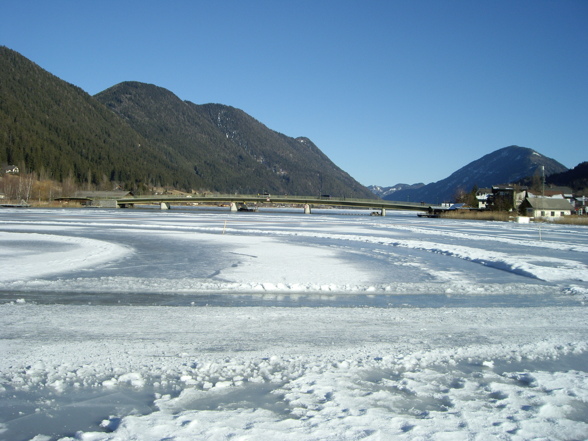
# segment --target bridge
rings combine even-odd
[[[165,195],[126,197],[120,198],[116,200],[117,207],[124,208],[137,205],[158,204],[161,209],[170,209],[172,204],[184,205],[189,204],[202,204],[209,205],[228,204],[231,211],[255,211],[256,207],[265,204],[280,204],[299,205],[303,207],[306,214],[310,214],[313,206],[331,206],[357,208],[368,208],[380,211],[377,215],[386,216],[386,210],[409,210],[426,211],[430,205],[423,202],[419,203],[339,197],[321,196],[316,197],[310,196],[272,195],[267,194],[257,195],[226,194],[222,195],[213,194],[199,195],[193,195],[173,196]]]

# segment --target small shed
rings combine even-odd
[[[128,191],[79,191],[70,197],[62,197],[54,200],[68,202],[78,202],[85,206],[105,207],[116,208],[116,200],[121,198],[133,196],[133,193]]]
[[[519,208],[519,211],[526,216],[540,218],[555,218],[568,215],[571,215],[574,208],[567,199],[559,198],[535,197],[527,197],[523,202]]]
[[[117,190],[119,191],[77,191],[74,196],[81,199],[113,199],[126,197],[133,196],[132,192],[121,190],[123,191]]]

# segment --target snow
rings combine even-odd
[[[588,238],[586,227],[543,224],[540,239],[537,225],[416,218],[415,213],[389,212],[387,217],[354,216],[352,211],[316,210],[309,216],[299,211],[279,210],[229,214],[228,210],[1,210],[0,219],[0,440],[159,440],[228,439],[331,440],[588,439],[588,318],[585,304],[588,297]]]
[[[0,282],[30,279],[61,273],[65,267],[76,269],[96,266],[114,259],[121,258],[130,251],[116,244],[84,238],[68,237],[50,234],[7,232],[0,232],[0,240],[2,244],[0,251],[0,258],[2,262],[2,272],[0,276]]]

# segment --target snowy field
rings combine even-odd
[[[588,440],[588,231],[587,227],[423,219],[410,212],[389,212],[387,217],[373,217],[328,209],[303,216],[302,210],[231,214],[228,210],[92,210],[0,209],[0,440],[361,440]]]

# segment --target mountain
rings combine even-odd
[[[338,167],[307,138],[292,138],[271,130],[241,110],[218,104],[197,105],[180,99],[168,90],[152,85],[133,82],[122,83],[93,96],[51,74],[15,51],[0,46],[0,164],[14,164],[22,171],[32,171],[44,177],[62,181],[67,179],[106,187],[113,182],[121,184],[128,190],[142,191],[152,187],[172,187],[177,189],[257,193],[263,192],[313,195],[324,194],[353,197],[374,198],[373,194]]]
[[[155,150],[151,149],[147,141],[119,117],[81,89],[63,81],[44,70],[16,52],[0,46],[0,163],[17,165],[21,171],[33,171],[46,177],[61,181],[70,177],[79,182],[90,181],[96,183],[102,180],[124,182],[131,186],[148,176],[159,176],[162,169],[169,169],[170,165]],[[171,173],[164,178],[173,178]]]
[[[151,141],[172,162],[185,172],[191,174],[197,188],[207,188],[223,191],[249,193],[261,192],[316,195],[321,194],[355,197],[374,197],[368,190],[335,165],[312,141],[304,137],[292,138],[270,129],[241,110],[221,104],[197,105],[188,101],[183,101],[170,91],[153,85],[135,82],[123,82],[96,95],[96,99],[122,118],[140,134]]]
[[[367,187],[369,190],[377,196],[384,199],[389,196],[398,191],[403,190],[408,190],[417,189],[422,187],[426,184],[422,183],[412,184],[413,185],[400,183],[394,186],[388,187],[384,187],[376,185],[371,185]]]
[[[546,180],[548,184],[559,186],[564,186],[572,188],[575,191],[588,190],[588,162],[583,162],[572,169],[563,172],[550,175]]]
[[[469,192],[475,186],[480,188],[517,182],[526,177],[533,176],[544,165],[546,176],[556,173],[565,172],[567,168],[553,159],[544,156],[530,148],[515,146],[510,146],[502,148],[468,164],[444,179],[424,186],[418,189],[409,189],[397,191],[383,199],[398,200],[422,201],[434,204],[454,200],[455,194],[459,191]]]

